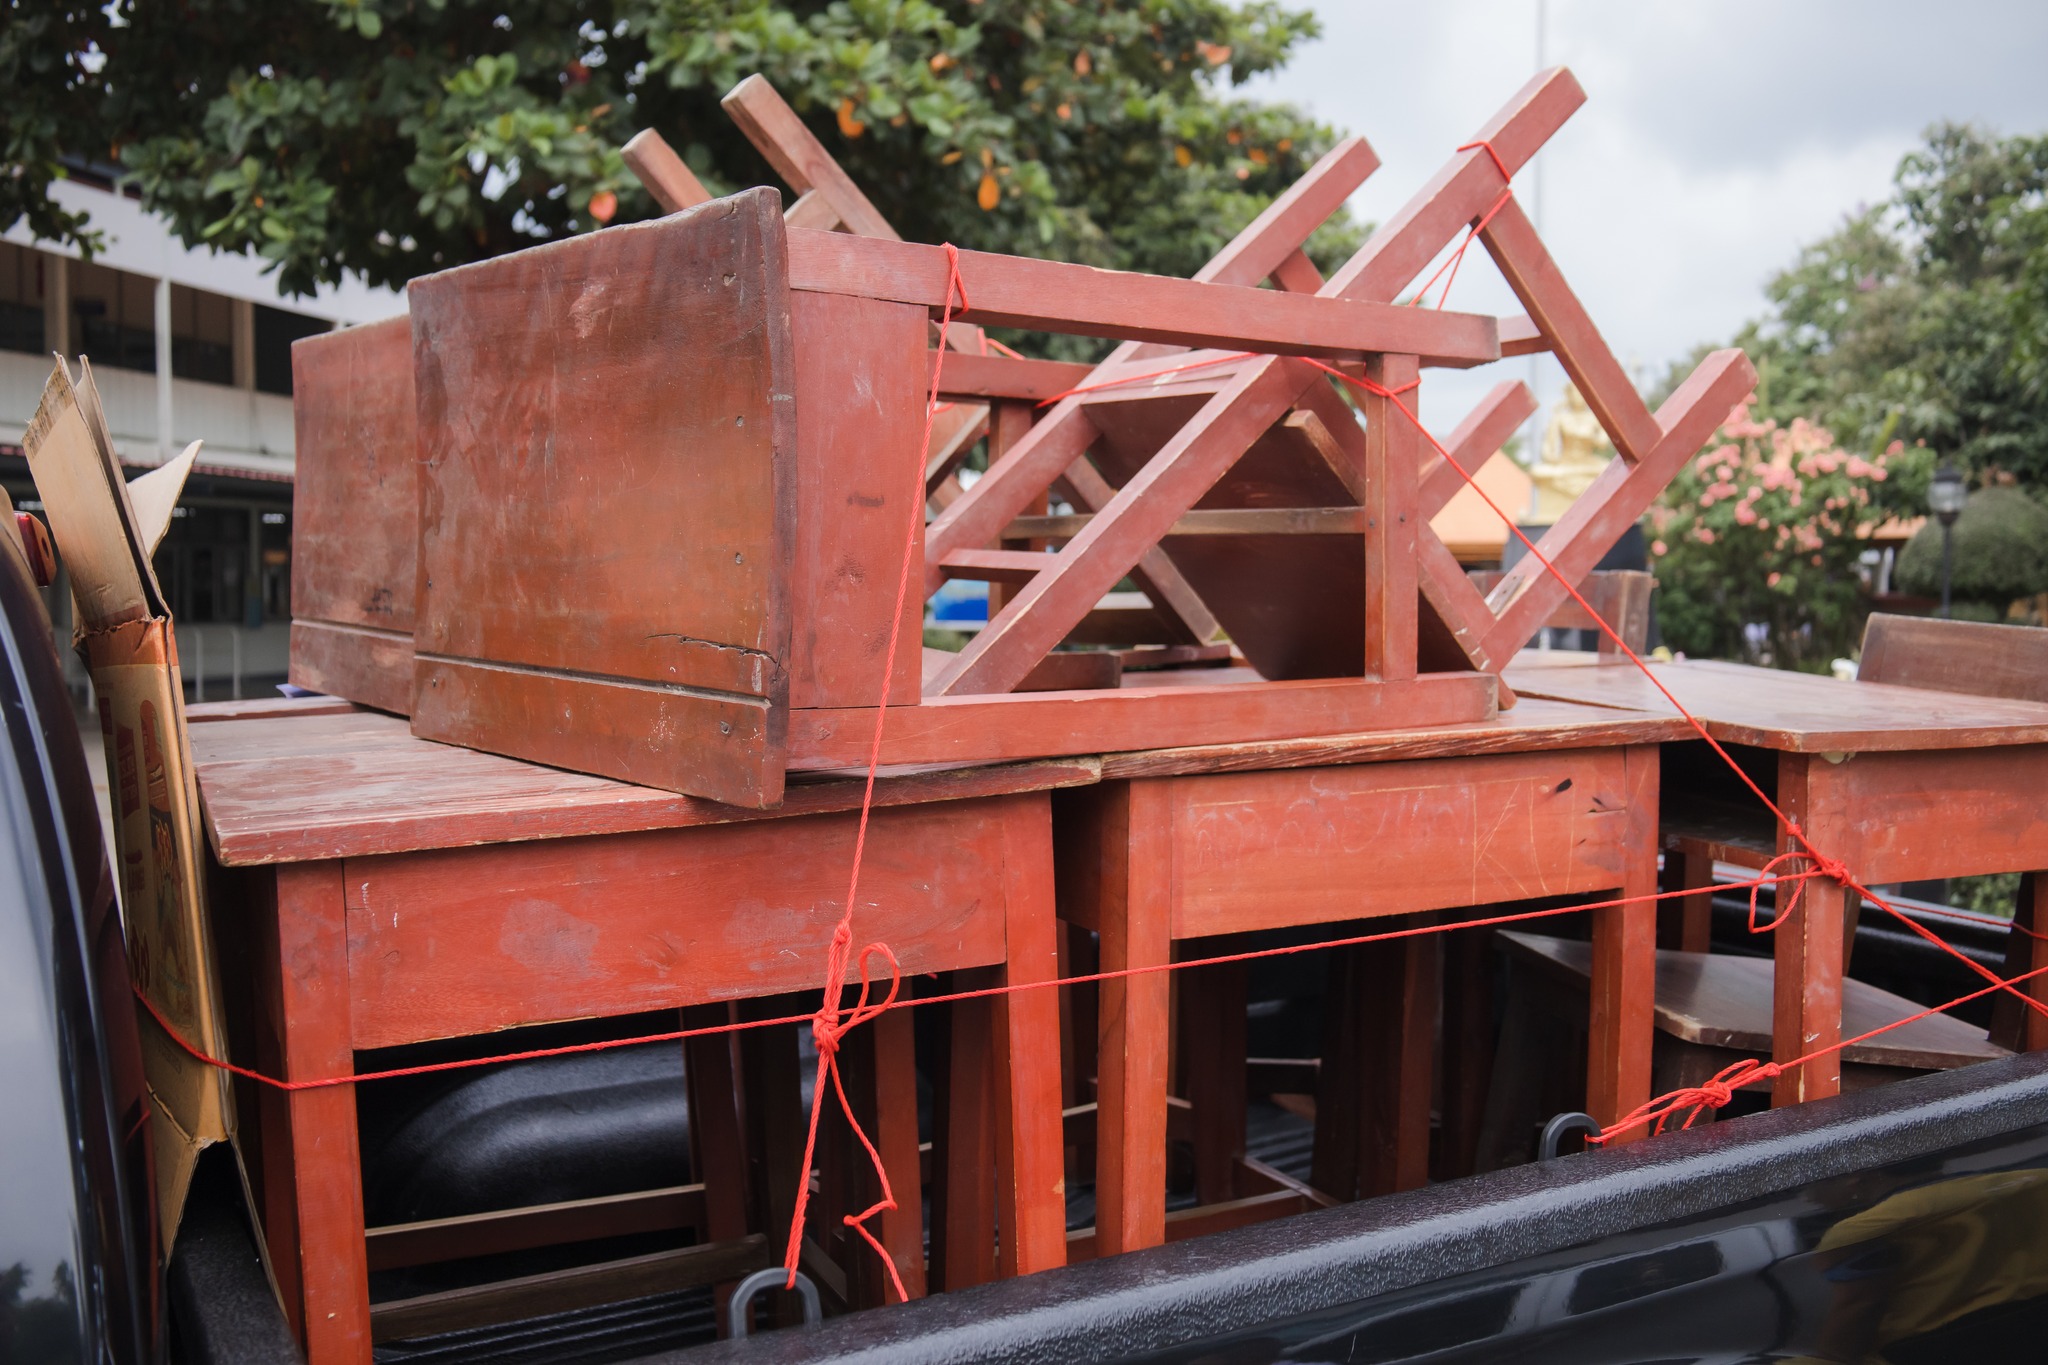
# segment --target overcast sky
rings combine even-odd
[[[1547,244],[1622,360],[1654,377],[1702,341],[1723,340],[1762,309],[1765,281],[1856,207],[1885,197],[1896,162],[1935,120],[1975,121],[2001,133],[2048,131],[2048,4],[2037,0],[1951,0],[1936,6],[1893,0],[1547,0],[1545,64],[1570,67],[1589,99],[1515,183],[1526,206],[1538,202]],[[1260,97],[1288,100],[1371,142],[1384,164],[1352,201],[1362,218],[1385,219],[1537,69],[1537,0],[1292,0],[1318,12],[1325,33],[1278,75],[1245,87]],[[1425,384],[1427,417],[1441,430],[1498,376],[1490,368]],[[1476,248],[1461,271],[1450,307],[1520,312]],[[1545,360],[1538,390],[1547,407],[1562,376]]]

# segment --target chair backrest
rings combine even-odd
[[[1876,613],[1867,619],[1858,676],[1860,680],[2010,699],[2048,702],[2048,629]]]
[[[1593,612],[1609,624],[1631,650],[1641,653],[1647,648],[1650,599],[1655,587],[1655,576],[1642,570],[1593,571],[1577,586],[1592,610],[1591,614],[1570,598],[1558,607],[1544,625],[1551,629],[1599,630]],[[1473,571],[1469,576],[1481,592],[1490,592],[1503,576],[1500,571]],[[1596,649],[1603,655],[1617,655],[1621,652],[1613,639],[1601,632]]]

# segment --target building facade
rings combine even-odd
[[[354,282],[307,299],[282,297],[256,258],[189,250],[132,198],[83,177],[57,184],[52,195],[68,209],[84,209],[105,237],[105,248],[88,262],[72,250],[33,240],[22,223],[0,238],[0,481],[18,507],[39,507],[20,442],[58,355],[90,358],[117,453],[132,475],[152,468],[196,438],[205,444],[171,530],[156,557],[156,570],[175,616],[188,690],[215,700],[282,681],[288,652],[293,441],[290,346],[302,336],[403,313],[404,295]],[[50,598],[60,634],[70,630],[70,595],[61,582]],[[84,672],[68,662],[82,695]]]

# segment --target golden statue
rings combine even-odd
[[[1544,432],[1539,459],[1528,470],[1537,492],[1535,523],[1553,525],[1614,458],[1615,451],[1599,421],[1573,383],[1568,382]]]

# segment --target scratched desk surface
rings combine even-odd
[[[203,714],[189,729],[209,840],[223,865],[283,863],[506,842],[684,827],[856,809],[861,804],[864,773],[792,774],[784,806],[760,812],[414,738],[403,718],[365,710],[300,711],[227,717]],[[902,805],[1091,784],[1099,779],[1100,760],[1084,757],[1009,764],[886,768],[877,773],[876,806]]]
[[[1725,662],[1687,661],[1649,664],[1650,672],[1720,741],[1800,753],[1861,752],[1971,748],[2048,742],[2048,704],[1989,698],[1796,673]],[[1668,716],[1674,714],[1671,704],[1633,664],[1588,662],[1596,656],[1526,650],[1506,669],[1506,680],[1525,700],[1554,699]]]
[[[403,719],[323,699],[293,703],[232,703],[194,709],[191,734],[209,841],[224,865],[251,865],[754,820],[858,808],[863,783],[857,771],[793,774],[784,807],[763,813],[415,738]],[[878,774],[875,803],[887,806],[1093,784],[1102,778],[1269,769],[1654,742],[1691,733],[1679,718],[1541,698],[1526,698],[1493,720],[1425,729],[1163,750],[1005,764],[885,768]]]

